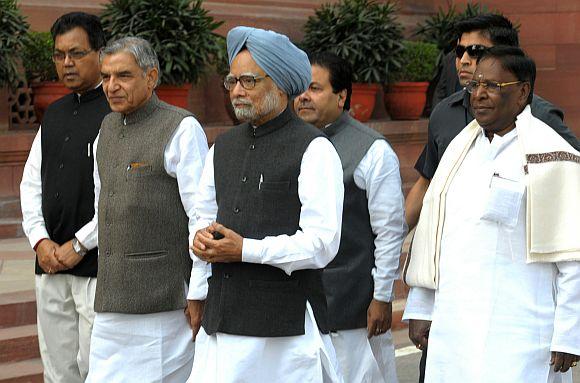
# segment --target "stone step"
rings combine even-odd
[[[0,218],[12,218],[19,219],[22,217],[21,212],[20,200],[19,197],[4,197],[0,199]]]
[[[0,329],[28,325],[32,325],[36,323],[36,309],[35,294],[34,290],[29,290],[27,291],[21,291],[17,292],[0,294]]]
[[[37,326],[35,325],[27,325],[0,329],[0,363],[5,363],[23,361],[40,357],[37,332]]]
[[[40,358],[8,363],[0,363],[0,383],[43,383],[43,366]]]
[[[22,218],[0,218],[0,239],[14,238],[23,237],[24,233],[22,227]]]

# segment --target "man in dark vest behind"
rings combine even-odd
[[[99,258],[99,272],[95,298],[95,318],[91,344],[90,365],[87,382],[185,382],[191,370],[194,350],[184,309],[186,305],[187,282],[191,272],[191,260],[188,248],[188,222],[194,223],[193,200],[207,150],[207,141],[202,128],[190,112],[167,104],[159,100],[154,91],[159,81],[159,64],[156,54],[147,41],[132,36],[108,43],[101,53],[103,87],[113,112],[105,118],[95,143],[96,159],[94,179],[98,214],[93,219],[98,224]]]
[[[288,106],[289,98],[304,92],[310,83],[310,65],[306,54],[293,45],[287,37],[274,32],[245,27],[235,27],[226,37],[231,70],[224,82],[238,119],[245,122],[220,136],[208,154],[196,201],[197,227],[192,249],[199,258],[194,263],[189,294],[191,315],[196,345],[196,354],[190,382],[340,382],[341,378],[329,334],[321,269],[333,259],[339,247],[343,194],[342,171],[339,157],[329,140],[316,128],[300,120]]]
[[[317,127],[327,134],[341,158],[344,175],[345,194],[340,248],[336,257],[324,270],[323,278],[328,304],[331,337],[346,382],[397,382],[394,349],[390,328],[392,312],[391,302],[394,298],[393,284],[396,279],[402,243],[406,232],[399,165],[396,155],[383,136],[353,119],[348,113],[352,88],[352,73],[349,63],[332,53],[323,53],[310,56],[312,68],[312,81],[307,91],[295,99],[294,104],[298,116]]]
[[[51,32],[55,47],[52,55],[60,80],[71,92],[48,107],[26,163],[20,188],[24,231],[36,253],[35,278],[39,343],[43,365],[45,382],[84,382],[88,372],[89,347],[94,316],[93,305],[97,272],[96,238],[90,221],[94,214],[93,154],[92,147],[104,117],[110,109],[102,89],[99,64],[99,52],[106,42],[98,17],[84,13],[76,12],[63,15],[52,25]],[[87,246],[94,249],[87,252]]]

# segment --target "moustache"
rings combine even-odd
[[[240,105],[244,105],[249,106],[253,105],[251,101],[243,98],[238,98],[240,97],[232,99],[232,103],[233,107],[239,106]]]

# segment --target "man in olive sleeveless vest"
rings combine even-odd
[[[87,382],[144,381],[184,382],[190,374],[194,351],[187,318],[185,314],[187,284],[191,271],[191,261],[188,249],[188,222],[195,219],[193,212],[193,199],[207,150],[207,141],[201,127],[188,111],[168,105],[157,98],[154,89],[158,83],[159,67],[156,54],[146,40],[129,37],[110,43],[101,53],[103,86],[113,113],[105,118],[96,141],[95,192],[98,214],[93,220],[98,228],[99,252],[99,278],[95,298],[96,315],[91,346],[90,367]]]
[[[351,94],[352,73],[348,62],[331,53],[322,53],[310,56],[312,67],[312,81],[308,90],[295,99],[294,104],[298,116],[317,127],[327,134],[341,158],[345,191],[341,242],[337,257],[323,270],[323,281],[328,302],[329,328],[332,332],[331,337],[346,382],[397,382],[394,351],[390,329],[392,312],[391,303],[394,298],[393,284],[397,276],[400,252],[406,229],[398,159],[392,149],[381,135],[350,117],[348,112]]]
[[[243,123],[220,136],[208,154],[195,205],[198,218],[193,246],[194,253],[199,257],[194,263],[189,295],[191,316],[201,322],[203,329],[196,334],[196,354],[190,382],[341,382],[329,334],[321,269],[334,258],[339,245],[343,191],[340,159],[328,139],[318,130],[300,120],[288,106],[289,98],[303,92],[310,82],[310,67],[306,54],[294,46],[287,37],[274,32],[236,26],[227,36],[230,71],[224,82],[237,116]]]
[[[64,382],[69,383],[84,382],[89,369],[89,350],[94,314],[93,306],[97,273],[97,248],[87,252],[86,246],[95,247],[97,237],[92,234],[90,222],[94,214],[93,158],[91,148],[104,118],[110,111],[101,83],[99,60],[99,52],[106,42],[99,18],[79,11],[60,16],[52,26],[51,33],[54,43],[53,59],[60,81],[71,93],[52,103],[42,118],[42,125],[33,143],[24,170],[20,188],[24,231],[36,253],[35,282],[39,343],[45,383]]]

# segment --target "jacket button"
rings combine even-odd
[[[250,145],[250,150],[254,150],[255,149],[255,145],[253,144]]]
[[[73,116],[74,114],[76,116],[78,113],[77,109],[76,111],[75,109],[73,112]]]
[[[237,214],[241,211],[240,210],[237,206],[236,209],[235,207],[233,211],[236,215]]]
[[[114,192],[112,191],[109,192],[109,197],[113,197],[114,196]]]
[[[62,162],[59,166],[60,169],[63,169],[64,168],[64,164]]]
[[[243,182],[241,183],[246,183],[247,179],[247,178],[248,177],[244,176],[241,181]]]
[[[108,249],[105,254],[106,256],[110,256],[110,252]]]
[[[224,279],[229,279],[231,275],[227,273],[224,274]]]
[[[67,135],[64,139],[65,142],[68,142],[70,139],[69,135],[68,137]]]
[[[58,193],[60,192],[56,192],[55,194],[55,198],[58,199],[59,199],[60,194]]]

